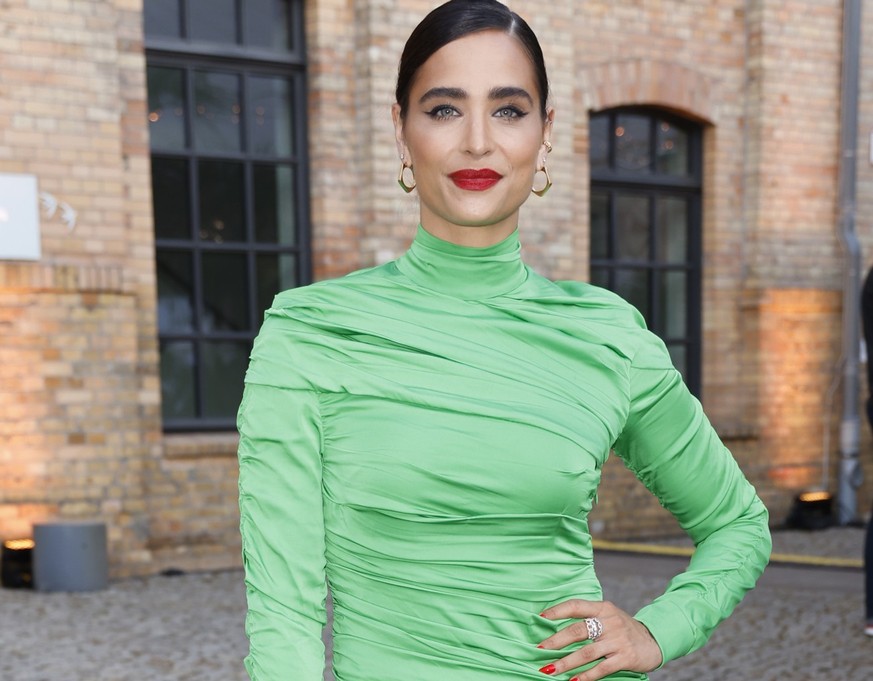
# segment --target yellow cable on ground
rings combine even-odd
[[[690,557],[694,552],[693,547],[686,547],[634,542],[620,542],[601,539],[593,539],[593,549],[599,550],[615,551],[653,555]],[[836,557],[812,556],[803,554],[773,553],[770,559],[770,563],[791,564],[798,564],[823,567],[864,568],[862,559]]]

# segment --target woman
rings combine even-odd
[[[326,576],[334,603],[334,669],[338,681],[485,681],[535,679],[646,679],[645,672],[701,646],[761,573],[770,551],[767,512],[687,391],[660,341],[646,330],[637,311],[607,291],[580,283],[552,283],[529,270],[519,258],[518,213],[533,188],[542,195],[550,182],[545,170],[553,119],[541,49],[525,21],[494,0],[453,0],[429,14],[412,34],[401,58],[393,116],[404,189],[418,191],[422,221],[409,251],[393,263],[278,295],[255,344],[239,415],[241,525],[249,609],[247,670],[254,681],[316,681],[322,678]],[[611,447],[677,518],[699,546],[687,572],[675,578],[665,594],[632,616],[601,600],[586,520]]]

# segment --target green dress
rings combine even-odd
[[[570,598],[601,599],[587,522],[605,461],[612,449],[688,531],[698,548],[687,571],[676,577],[663,595],[635,614],[651,631],[667,661],[699,648],[755,582],[768,560],[770,544],[766,510],[679,377],[659,339],[645,329],[639,313],[612,293],[584,283],[550,282],[523,265],[517,233],[487,249],[462,247],[438,239],[420,228],[409,251],[392,263],[278,294],[255,343],[239,413],[241,528],[248,603],[249,673],[254,681],[320,681],[323,673],[326,577],[334,603],[334,669],[337,681],[543,681],[539,668],[562,655],[535,646],[567,621],[552,622],[538,616],[545,608]],[[645,675],[623,671],[609,679],[646,679]]]

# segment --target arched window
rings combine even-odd
[[[592,115],[590,120],[591,206],[591,282],[617,292],[641,311],[650,329],[664,339],[674,363],[695,395],[700,393],[701,325],[701,175],[702,159],[700,126],[660,110],[634,107],[609,110]]]

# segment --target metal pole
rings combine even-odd
[[[843,289],[843,333],[844,377],[843,412],[840,431],[840,462],[838,474],[837,521],[841,526],[857,520],[857,489],[861,481],[861,471],[858,458],[860,435],[859,382],[861,255],[855,225],[856,163],[858,108],[859,57],[861,32],[861,0],[843,0],[843,39],[840,136],[841,140],[841,153],[839,165],[839,200],[841,236],[846,258]]]

